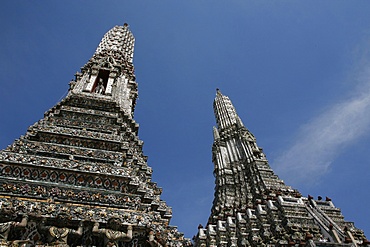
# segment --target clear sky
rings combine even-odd
[[[213,165],[211,160],[212,128],[215,123],[212,106],[217,87],[231,99],[246,127],[256,136],[259,146],[263,147],[273,169],[289,185],[299,190],[304,195],[329,196],[337,207],[341,208],[346,220],[352,221],[370,237],[370,48],[370,1],[209,1],[140,1],[2,1],[0,12],[0,119],[0,148],[4,148],[24,133],[29,126],[43,117],[43,113],[65,96],[69,82],[93,54],[104,33],[114,26],[128,22],[136,39],[134,61],[139,89],[139,97],[134,118],[140,125],[139,136],[144,142],[144,154],[149,156],[148,163],[154,170],[153,180],[163,187],[162,197],[173,209],[172,225],[176,225],[188,238],[196,234],[198,223],[206,224],[212,203],[214,188]]]

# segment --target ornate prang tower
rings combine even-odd
[[[124,26],[117,26],[106,33],[93,56],[70,83],[70,89],[67,96],[55,106],[45,113],[45,117],[30,127],[25,135],[21,137],[0,153],[0,221],[0,236],[1,246],[9,245],[70,246],[187,246],[190,242],[183,238],[183,234],[178,232],[176,227],[168,226],[172,215],[171,209],[160,197],[162,190],[157,184],[151,181],[152,170],[147,164],[147,158],[142,151],[143,142],[138,138],[138,124],[132,119],[138,93],[133,64],[134,38],[126,23]]]
[[[197,235],[194,239],[196,246],[312,246],[368,246],[369,242],[366,239],[362,230],[356,228],[352,222],[346,222],[339,209],[335,207],[330,198],[314,200],[312,196],[304,197],[296,190],[286,185],[271,169],[261,147],[257,145],[255,137],[243,124],[229,98],[217,90],[213,106],[218,127],[213,129],[214,139],[212,150],[212,157],[214,165],[214,173],[216,180],[215,195],[209,219],[205,229],[200,224]]]

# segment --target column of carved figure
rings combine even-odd
[[[14,232],[17,228],[23,228],[27,226],[28,217],[26,214],[22,215],[22,219],[20,222],[16,221],[17,216],[15,208],[11,205],[5,205],[5,203],[3,203],[0,213],[1,214],[0,223],[0,245],[1,247],[10,246],[23,246],[29,242],[29,240],[9,240],[9,235]]]
[[[238,173],[238,177],[239,191],[240,195],[238,196],[240,205],[238,208],[241,211],[245,212],[246,208],[248,204],[248,200],[250,196],[248,196],[249,192],[248,181],[246,181],[247,177],[246,170],[246,161],[247,157],[246,152],[244,148],[244,145],[243,138],[239,136],[239,137],[236,141],[236,146],[238,151],[239,157],[239,161],[237,165]]]
[[[242,189],[243,194],[244,204],[242,208],[241,209],[242,212],[246,212],[247,207],[248,208],[252,208],[253,206],[253,199],[254,197],[252,184],[253,182],[250,176],[250,168],[249,166],[250,164],[246,162],[243,162],[242,169],[243,172],[242,172],[244,180],[244,185]]]
[[[82,221],[80,222],[77,230],[68,227],[68,216],[65,214],[58,214],[55,225],[46,224],[45,219],[40,225],[39,229],[45,236],[45,243],[38,246],[48,245],[46,246],[63,247],[69,247],[68,241],[70,236],[75,235],[80,238],[83,234],[84,222]],[[120,220],[117,218],[112,218],[108,220],[107,228],[103,228],[99,229],[99,223],[95,223],[92,230],[93,234],[102,236],[104,240],[104,246],[114,247],[118,247],[120,241],[126,242],[131,241],[132,237],[132,226],[127,226],[127,232],[123,232],[118,230],[120,227]]]
[[[224,160],[226,161],[224,164],[225,167],[223,175],[224,184],[223,197],[223,203],[224,207],[223,212],[223,219],[225,219],[228,215],[232,215],[234,211],[235,201],[235,196],[236,198],[235,192],[236,188],[235,181],[235,175],[233,171],[235,162],[235,159],[234,154],[232,148],[231,140],[226,140],[225,143],[225,147],[220,147],[225,149],[223,153],[222,151],[222,155],[226,154]]]
[[[240,158],[239,150],[237,149],[236,138],[235,136],[229,139],[227,143],[227,144],[231,159],[230,170],[232,171],[231,180],[232,180],[231,184],[231,188],[230,195],[232,194],[233,200],[231,205],[233,208],[233,216],[236,211],[236,210],[240,208],[241,202],[240,197],[241,199],[241,193],[240,172],[239,174],[240,168],[239,169],[240,160],[241,156]]]
[[[47,244],[50,246],[63,247],[69,247],[68,242],[68,237],[72,235],[81,236],[82,236],[83,230],[83,223],[82,221],[80,222],[77,230],[72,229],[67,227],[68,225],[68,215],[63,213],[61,213],[57,215],[56,219],[56,223],[52,225],[46,225],[46,219],[43,219],[40,226],[40,231],[45,235]]]
[[[71,242],[71,237],[76,236],[80,241],[82,238],[81,236],[86,234],[91,237],[89,230],[90,229],[88,222],[80,221],[77,230],[72,228],[70,225],[70,218],[67,214],[61,213],[57,215],[55,222],[46,222],[45,217],[38,226],[38,232],[45,236],[41,239],[35,245],[40,246],[67,247],[71,246],[67,243]],[[116,247],[121,246],[119,242],[130,242],[133,237],[133,229],[132,225],[127,225],[127,231],[122,231],[122,225],[120,219],[115,217],[113,217],[108,220],[106,228],[99,228],[99,223],[95,222],[91,232],[94,235],[101,237],[106,247]],[[12,214],[2,212],[2,223],[0,223],[0,247],[11,246],[13,247],[18,246],[24,246],[32,241],[28,240],[17,240],[9,241],[8,238],[9,232],[15,228],[26,227],[28,217],[24,215],[21,222],[17,222],[11,219],[10,215]],[[166,235],[160,234],[158,231],[155,235],[152,230],[148,235],[147,242],[154,247],[161,247],[166,245]],[[39,218],[39,215],[32,215],[33,219]],[[9,215],[7,218],[9,220],[5,220],[5,215]]]
[[[237,166],[234,170],[234,174],[235,186],[235,193],[234,212],[234,217],[236,212],[237,211],[241,208],[243,204],[242,200],[243,196],[242,192],[242,188],[244,180],[241,173],[240,174],[239,170]],[[235,165],[238,166],[238,164]]]
[[[130,224],[127,228],[127,232],[124,232],[119,230],[121,225],[120,223],[120,219],[113,217],[109,219],[107,224],[107,228],[99,228],[99,224],[100,223],[96,222],[93,227],[92,232],[97,235],[102,235],[104,238],[104,246],[114,247],[118,247],[119,245],[119,241],[129,242],[132,238],[133,234],[132,233],[132,227]]]
[[[246,206],[251,208],[253,207],[256,187],[255,175],[253,169],[253,164],[254,166],[253,160],[252,149],[249,143],[250,139],[249,135],[246,135],[241,138],[240,143],[241,148],[242,148],[241,152],[243,153],[243,162],[241,166],[242,168],[246,183],[245,184],[246,197],[245,195],[246,202]]]
[[[261,180],[260,175],[258,170],[256,161],[255,161],[249,166],[250,168],[251,184],[253,196],[253,200],[254,206],[262,201],[263,197],[264,190],[263,189],[263,183]]]
[[[153,231],[150,231],[149,234],[149,240],[147,241],[150,245],[152,247],[159,247],[166,246],[166,242],[165,244],[163,237],[158,231],[155,235]]]

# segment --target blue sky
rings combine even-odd
[[[346,220],[352,221],[370,237],[370,191],[370,134],[370,1],[211,1],[4,1],[0,10],[0,75],[0,148],[4,148],[25,132],[28,127],[43,117],[43,113],[64,97],[68,87],[68,83],[93,54],[104,33],[114,26],[128,22],[136,39],[134,61],[139,91],[139,98],[135,112],[135,119],[140,125],[139,136],[144,142],[144,153],[149,156],[148,164],[153,168],[153,180],[163,187],[162,197],[173,209],[172,225],[176,225],[188,238],[196,234],[198,223],[205,224],[209,215],[214,191],[213,165],[211,160],[212,128],[215,123],[212,104],[217,88],[230,97],[244,123],[256,137],[259,146],[263,147],[273,169],[288,184],[301,191],[303,195],[330,196],[337,207],[341,208]]]

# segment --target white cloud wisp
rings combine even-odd
[[[283,153],[272,162],[276,167],[276,172],[284,179],[289,180],[289,183],[302,183],[310,181],[315,181],[313,178],[317,179],[328,171],[333,161],[344,149],[369,133],[370,127],[370,73],[367,73],[366,80],[355,94],[350,98],[335,104],[327,110],[302,127],[291,147],[286,149],[287,151]]]

